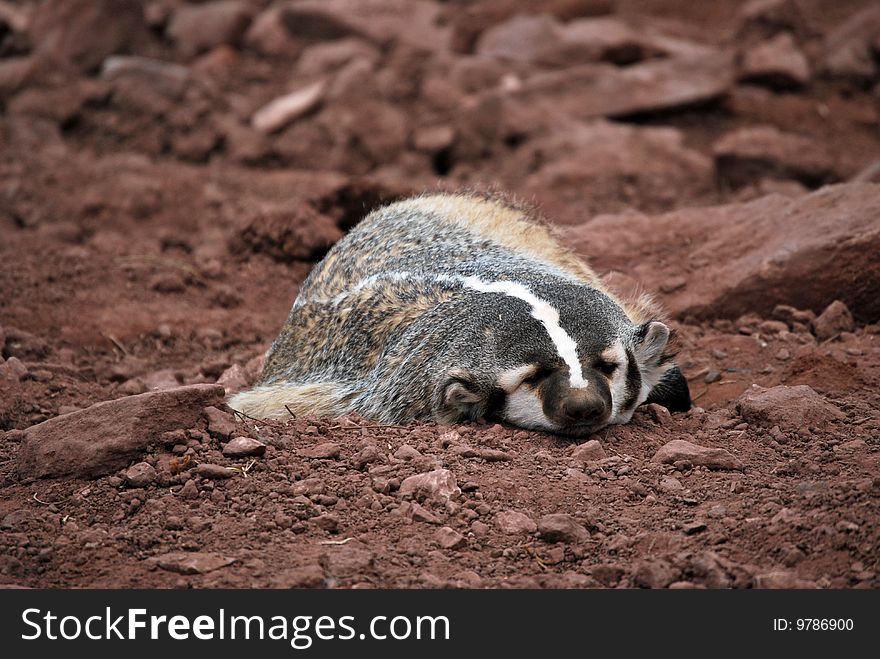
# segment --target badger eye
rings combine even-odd
[[[603,374],[607,376],[611,376],[615,372],[618,367],[617,363],[601,360],[594,364],[594,368]]]

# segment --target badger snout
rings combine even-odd
[[[579,388],[568,386],[568,383],[558,382],[554,390],[547,391],[544,400],[545,414],[558,425],[562,434],[577,435],[589,434],[608,424],[612,411],[611,396],[607,384],[598,378],[589,378],[588,386]]]
[[[600,423],[608,416],[608,407],[603,399],[595,397],[582,397],[570,396],[562,402],[560,411],[563,419],[567,424],[579,424]]]

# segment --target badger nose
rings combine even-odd
[[[574,422],[588,422],[601,419],[606,414],[606,405],[601,399],[591,398],[572,398],[563,402],[562,411],[566,418]]]

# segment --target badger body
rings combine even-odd
[[[559,245],[548,229],[523,211],[496,200],[464,195],[429,195],[398,202],[372,212],[331,249],[305,280],[286,322],[269,351],[261,379],[255,388],[232,397],[230,406],[256,418],[279,418],[309,414],[334,417],[353,412],[386,424],[428,419],[447,423],[493,417],[522,427],[578,436],[588,434],[608,424],[629,422],[635,408],[648,399],[676,411],[690,408],[687,384],[666,350],[670,330],[653,316],[644,299],[628,305],[609,293],[590,267]]]

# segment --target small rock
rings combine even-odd
[[[714,383],[719,381],[722,377],[720,372],[714,369],[710,369],[704,377],[704,382],[708,384]]]
[[[820,341],[828,340],[837,336],[843,332],[852,332],[854,327],[854,323],[852,315],[846,305],[839,300],[835,300],[817,317],[813,323],[813,327],[817,338]]]
[[[498,527],[503,533],[511,535],[524,534],[533,534],[537,529],[537,524],[527,515],[521,512],[510,510],[498,512],[495,517],[495,522]]]
[[[767,389],[754,385],[737,399],[736,406],[738,412],[747,422],[766,427],[778,426],[782,430],[797,430],[805,426],[824,427],[833,421],[845,419],[845,414],[806,384],[792,387],[781,385]]]
[[[232,458],[238,458],[263,455],[266,450],[266,445],[258,440],[248,437],[236,437],[229,441],[224,447],[222,452],[224,456]]]
[[[513,460],[513,455],[504,451],[493,449],[481,449],[479,452],[479,456],[487,462],[509,461]]]
[[[452,146],[455,139],[455,129],[448,125],[443,124],[416,129],[412,137],[413,146],[419,151],[431,154],[438,153]]]
[[[569,515],[562,513],[543,515],[537,522],[537,530],[540,537],[546,541],[551,542],[579,543],[584,542],[589,539],[589,533],[585,527],[578,523]]]
[[[340,446],[333,442],[326,442],[307,448],[298,450],[297,455],[308,458],[315,459],[336,459],[340,456],[341,450]]]
[[[485,537],[489,532],[490,528],[486,523],[476,520],[471,523],[471,530],[476,537],[481,538]]]
[[[147,486],[155,481],[157,473],[154,467],[148,463],[144,462],[140,462],[127,469],[124,476],[126,484],[130,487],[135,488],[142,488]]]
[[[467,544],[466,538],[461,534],[449,527],[442,527],[436,531],[435,538],[438,544],[444,549],[459,549],[465,547]]]
[[[237,559],[224,556],[216,553],[204,552],[170,552],[151,559],[162,569],[187,575],[203,574],[231,565]]]
[[[18,358],[13,356],[4,362],[0,362],[0,379],[10,379],[14,381],[20,381],[28,372],[27,367]]]
[[[202,463],[197,466],[196,472],[199,476],[213,480],[220,479],[227,479],[232,477],[235,473],[234,471],[226,467],[220,465],[208,463]]]
[[[252,18],[252,11],[248,4],[240,0],[214,0],[199,4],[184,4],[177,7],[170,18],[166,32],[182,54],[189,57],[224,44],[237,45],[241,39]]]
[[[234,364],[223,372],[217,381],[217,384],[225,388],[227,395],[237,393],[247,388],[251,384],[243,368],[238,364]]]
[[[329,512],[328,514],[319,515],[311,519],[318,527],[328,532],[333,533],[337,532],[339,527],[340,521],[338,516]]]
[[[323,81],[319,81],[306,87],[275,99],[255,112],[251,120],[253,128],[263,133],[272,133],[280,130],[318,107],[324,97],[326,86]]]
[[[704,466],[711,469],[719,469],[736,470],[744,468],[742,463],[734,456],[726,450],[718,448],[710,448],[696,445],[684,440],[672,440],[659,449],[651,460],[655,462],[673,464],[680,461],[687,462],[693,465]]]
[[[372,570],[374,562],[374,554],[362,545],[353,543],[332,547],[321,557],[321,562],[327,573],[335,577],[351,577]]]
[[[621,566],[613,564],[600,564],[592,567],[591,574],[595,579],[604,585],[610,587],[615,586],[620,580],[626,571]]]
[[[306,588],[310,589],[319,588],[323,588],[326,584],[324,572],[320,565],[314,564],[301,567],[283,569],[273,574],[272,579],[272,588]]]
[[[635,585],[639,587],[656,589],[659,588],[665,588],[678,579],[678,573],[670,564],[663,560],[642,560],[636,566],[633,575],[633,581]]]
[[[702,522],[691,522],[684,525],[682,530],[684,531],[685,535],[694,535],[706,529],[707,525]]]
[[[199,496],[199,491],[194,479],[189,479],[184,484],[177,496],[183,499],[197,499]]]
[[[792,36],[788,33],[782,33],[768,41],[749,47],[744,53],[739,72],[739,80],[761,84],[776,89],[801,88],[810,81],[810,69],[806,56],[797,46]]]
[[[422,457],[422,454],[417,450],[408,444],[404,444],[393,454],[395,458],[402,460],[410,460]]]
[[[445,500],[461,492],[457,485],[455,475],[447,469],[439,469],[433,471],[408,477],[401,484],[399,491],[400,496],[411,495],[418,499],[434,499]]]
[[[376,446],[372,445],[368,445],[362,449],[351,458],[351,462],[355,469],[361,470],[368,465],[382,460],[382,455]]]
[[[220,441],[228,441],[236,431],[236,423],[232,415],[213,406],[210,406],[203,409],[208,422],[207,427],[208,433],[214,438]]]
[[[410,515],[413,520],[433,524],[438,524],[442,523],[441,518],[436,515],[417,503],[412,503],[410,509]]]
[[[607,458],[606,454],[601,444],[598,440],[589,440],[587,442],[577,445],[572,452],[572,459],[585,463],[598,461]]]

